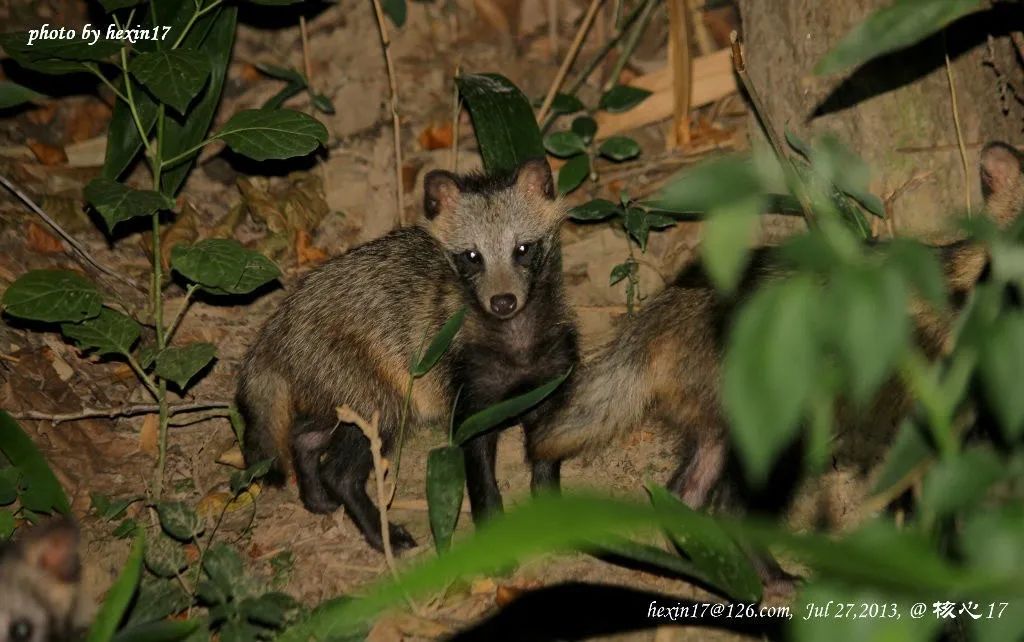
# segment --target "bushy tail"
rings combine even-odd
[[[653,398],[653,384],[649,357],[642,343],[630,341],[631,325],[627,327],[579,367],[569,382],[568,401],[556,411],[542,418],[539,424],[531,429],[529,436],[530,458],[544,460],[561,460],[607,444],[619,435],[639,425]]]

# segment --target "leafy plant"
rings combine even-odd
[[[0,542],[9,539],[16,529],[18,519],[36,521],[37,515],[57,512],[65,514],[70,511],[70,503],[62,487],[42,455],[14,419],[7,413],[0,409],[0,452],[5,460],[0,466],[0,533]]]
[[[148,310],[128,309],[119,298],[114,303],[89,280],[71,271],[37,270],[22,276],[3,293],[2,306],[9,316],[43,324],[59,324],[60,331],[83,350],[127,362],[159,406],[159,452],[152,491],[157,498],[162,493],[169,413],[167,389],[170,382],[183,391],[217,356],[211,344],[173,345],[173,335],[182,315],[169,322],[164,317],[164,291],[169,279],[161,264],[163,219],[173,214],[175,197],[199,151],[219,139],[234,151],[257,160],[290,158],[307,154],[326,142],[328,132],[320,122],[301,112],[276,108],[242,111],[232,116],[217,132],[208,132],[221,95],[237,19],[237,8],[215,0],[174,0],[161,3],[103,2],[113,24],[139,24],[148,28],[170,27],[162,40],[144,40],[137,43],[103,39],[92,45],[85,40],[41,40],[29,45],[26,32],[0,35],[1,46],[19,65],[46,74],[91,73],[116,96],[102,177],[93,180],[85,189],[85,199],[101,217],[109,234],[122,222],[148,217],[152,234],[152,272]],[[171,251],[170,268],[188,282],[185,306],[198,288],[210,296],[250,294],[277,278],[281,272],[270,260],[230,239],[208,239]],[[150,169],[151,189],[140,189],[118,180],[141,154]],[[6,96],[16,91],[8,86]]]

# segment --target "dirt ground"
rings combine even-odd
[[[321,260],[385,233],[396,224],[395,179],[387,78],[375,18],[368,0],[346,0],[307,12],[308,62],[314,86],[334,101],[335,115],[318,114],[330,131],[329,149],[289,176],[295,166],[256,165],[227,154],[205,153],[178,200],[186,220],[168,234],[183,241],[217,234],[231,213],[242,214],[234,234],[242,241],[273,252],[285,273],[279,288],[244,305],[226,305],[205,298],[195,301],[178,332],[178,341],[210,341],[218,347],[218,359],[210,372],[184,396],[189,400],[230,400],[239,362],[258,328],[295,280]],[[584,3],[560,2],[558,53],[552,54],[541,0],[524,0],[515,33],[504,32],[477,16],[480,4],[468,1],[410,3],[406,26],[391,29],[402,120],[404,221],[411,221],[419,209],[421,177],[430,169],[451,166],[451,149],[434,141],[450,134],[454,71],[501,71],[532,97],[542,96],[571,40]],[[68,95],[30,110],[0,115],[0,172],[34,197],[101,260],[145,281],[149,260],[137,233],[106,239],[81,208],[81,188],[98,173],[96,148],[110,115],[109,96],[79,95],[69,86]],[[715,597],[683,582],[577,555],[547,558],[524,565],[508,576],[483,579],[421,605],[420,614],[399,613],[382,618],[371,634],[372,640],[437,639],[494,614],[498,604],[525,589],[547,587],[539,609],[521,617],[552,618],[552,622],[603,621],[609,609],[578,583],[604,584],[660,593],[670,600],[707,600]],[[86,577],[90,594],[97,600],[111,583],[128,551],[126,543],[110,536],[112,526],[88,514],[92,491],[116,497],[144,494],[155,463],[154,417],[66,422],[24,421],[65,485],[84,530]],[[293,485],[283,490],[266,489],[258,499],[251,529],[249,508],[228,514],[221,533],[249,554],[254,569],[270,574],[271,560],[292,554],[282,588],[306,603],[357,590],[387,572],[383,556],[370,549],[342,513],[327,517],[305,512]],[[7,318],[0,326],[0,406],[14,413],[29,411],[63,413],[148,401],[128,367],[83,356],[57,334],[28,331]],[[563,232],[566,278],[587,347],[595,344],[625,311],[623,285],[608,287],[608,271],[627,256],[626,237],[606,225],[568,225]],[[256,62],[304,67],[303,45],[294,10],[244,11],[218,123],[237,110],[259,106],[282,86],[254,70]],[[167,495],[193,504],[226,488],[231,468],[216,461],[233,448],[233,431],[222,416],[171,429]],[[644,480],[666,481],[672,467],[670,445],[657,432],[640,429],[620,448],[565,465],[565,487],[592,487],[640,497]],[[40,221],[9,194],[0,194],[0,288],[31,268],[76,266]],[[601,180],[575,193],[573,202],[627,188],[634,197],[652,192],[682,164],[665,153],[665,123],[633,133],[645,149],[639,161],[620,167],[602,166]],[[424,501],[425,452],[442,441],[440,431],[412,435],[406,448],[392,519],[406,525],[421,545],[409,558],[433,555]],[[848,525],[864,485],[839,464],[825,482],[806,492],[791,512],[794,525]],[[653,236],[641,265],[641,292],[648,297],[694,255],[700,226],[686,222]],[[746,145],[743,103],[734,96],[700,111],[714,135],[696,136],[688,152]],[[84,17],[79,3],[52,1],[0,6],[0,21],[28,27],[39,21],[71,23]],[[512,506],[529,492],[519,430],[503,435],[498,460],[503,495]],[[690,627],[613,632],[607,639],[638,640],[733,639],[735,631]],[[458,160],[459,170],[480,166],[467,113],[462,112]],[[282,212],[308,213],[309,233],[296,240],[274,227]],[[665,58],[663,45],[644,46],[636,54],[633,72],[659,65]],[[636,609],[634,627],[650,599],[630,593],[619,596],[612,610]],[[170,315],[180,307],[184,292],[174,283],[168,289]],[[663,26],[654,25],[648,34],[651,43],[664,43]],[[302,93],[286,105],[309,111],[308,98]],[[149,176],[138,167],[131,180],[143,185]],[[583,90],[584,102],[596,102],[597,88]],[[473,528],[465,514],[459,533]]]

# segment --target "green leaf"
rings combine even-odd
[[[280,276],[280,271],[274,263],[259,253],[246,249],[233,239],[206,239],[191,246],[177,245],[171,252],[171,266],[186,278],[201,285],[205,291],[215,294],[246,294],[272,281]]]
[[[286,109],[277,110],[242,110],[229,119],[215,137],[224,140],[234,151],[256,160],[283,159],[306,155],[327,142],[327,131],[323,124],[314,118],[298,111]]]
[[[326,114],[331,115],[335,114],[335,108],[331,100],[326,95],[315,92],[310,92],[310,96],[313,106],[319,111]]]
[[[93,283],[76,273],[64,270],[32,270],[16,280],[5,292],[0,300],[6,313],[18,318],[46,322],[75,322],[94,317],[100,313],[102,306],[102,298]]]
[[[226,595],[231,596],[238,594],[244,579],[244,574],[242,561],[236,550],[225,544],[219,543],[210,548],[203,560],[203,569],[212,582]]]
[[[74,73],[87,71],[82,62],[94,62],[106,60],[121,49],[121,41],[101,38],[94,44],[82,37],[80,28],[75,39],[65,38],[34,39],[29,45],[30,32],[26,31],[0,34],[0,44],[6,53],[20,65],[29,69],[49,74]]]
[[[289,618],[290,613],[299,609],[300,605],[292,598],[286,594],[278,592],[270,592],[257,597],[243,600],[239,608],[242,615],[251,622],[276,629],[284,625]]]
[[[158,502],[155,506],[162,529],[178,541],[190,542],[203,530],[201,522],[195,512],[185,504],[181,502]]]
[[[598,127],[596,120],[589,116],[579,116],[572,121],[571,127],[571,131],[575,132],[587,145],[591,142],[596,134]]]
[[[665,214],[647,210],[646,217],[647,224],[650,229],[663,229],[674,226],[677,222],[675,217]]]
[[[990,333],[983,344],[980,363],[980,375],[987,401],[997,417],[1007,441],[1012,443],[1020,436],[1024,427],[1024,396],[1019,393],[1018,387],[1024,376],[1024,314],[1013,310],[996,319],[990,327]]]
[[[238,8],[221,6],[215,10],[199,18],[190,30],[182,44],[190,49],[205,53],[209,58],[211,72],[209,81],[200,96],[193,104],[183,123],[173,118],[166,119],[164,142],[162,153],[166,159],[191,149],[205,139],[220,101],[233,44]],[[165,171],[161,180],[161,189],[165,194],[174,195],[182,186],[190,170],[195,156],[190,161],[181,163]],[[189,10],[178,11],[179,17],[184,17]],[[146,92],[138,92],[147,97]]]
[[[7,109],[45,97],[43,95],[28,88],[7,80],[0,80],[0,109]]]
[[[126,518],[111,532],[112,536],[119,539],[134,537],[139,529],[137,522],[131,518]]]
[[[646,212],[642,208],[630,206],[626,208],[623,218],[623,226],[629,234],[637,243],[642,251],[646,251],[646,247],[650,228],[647,221]]]
[[[130,554],[118,578],[110,589],[86,637],[86,642],[108,642],[114,635],[135,593],[140,581],[144,548],[144,531],[139,531],[134,540]]]
[[[722,158],[699,164],[681,174],[646,204],[656,209],[682,214],[709,212],[713,209],[726,207],[735,202],[764,197],[766,188],[756,166],[750,159],[739,156],[727,156]]]
[[[435,366],[447,350],[463,323],[466,312],[466,306],[461,308],[446,321],[438,333],[433,339],[419,360],[412,369],[411,375],[416,378],[424,376]]]
[[[643,89],[625,85],[616,85],[600,97],[599,104],[599,108],[606,111],[614,113],[627,111],[631,109],[642,102],[651,95],[650,91]]]
[[[17,500],[19,493],[19,485],[21,473],[16,467],[10,466],[0,468],[0,506],[6,506],[12,504]]]
[[[590,173],[589,157],[585,154],[580,154],[571,158],[559,169],[557,181],[558,192],[563,195],[568,194],[580,186]]]
[[[800,421],[818,377],[819,347],[815,331],[816,314],[820,309],[818,293],[808,277],[800,277],[784,282],[768,284],[757,291],[741,311],[729,337],[723,368],[723,400],[737,452],[750,480],[756,485],[764,482],[776,458],[796,436]]]
[[[116,179],[127,169],[143,147],[143,143],[129,106],[125,101],[116,100],[107,135],[107,141],[102,176],[108,179]],[[156,102],[142,87],[137,81],[131,79],[133,97],[138,115],[144,131],[149,134],[157,121],[158,109]],[[165,154],[170,154],[173,146],[177,144],[175,137],[168,137],[165,131]],[[117,81],[118,90],[124,93],[125,85],[123,78]],[[165,122],[165,130],[175,122],[172,118]]]
[[[863,64],[874,58],[912,45],[939,31],[958,18],[983,8],[986,4],[979,0],[897,0],[888,6],[876,11],[851,30],[816,66],[815,73],[822,75],[836,72],[854,66]]]
[[[74,341],[81,350],[94,350],[100,355],[116,354],[129,355],[133,346],[140,336],[141,328],[132,318],[104,306],[98,316],[76,323],[65,323],[61,325],[61,334]]]
[[[528,100],[517,87],[506,78],[498,74],[462,74],[456,80],[458,89],[470,112],[485,170],[490,173],[510,172],[527,160],[544,156],[544,148],[540,131]]]
[[[162,534],[158,534],[146,547],[144,558],[145,565],[154,575],[164,578],[173,578],[187,567],[188,563],[187,557],[184,549],[180,543]]]
[[[603,156],[617,162],[629,160],[639,155],[641,150],[639,145],[631,138],[620,136],[613,136],[602,143],[599,148],[599,153]]]
[[[615,265],[610,272],[609,281],[609,286],[613,286],[627,277],[632,273],[635,273],[637,264],[636,262],[628,261],[623,263]]]
[[[707,582],[733,599],[755,603],[761,600],[761,580],[745,554],[726,531],[721,528],[716,521],[691,509],[661,486],[649,482],[646,487],[656,510],[672,513],[682,525],[668,529],[669,534],[675,544],[686,553]]]
[[[483,432],[500,424],[506,420],[517,416],[539,403],[559,387],[568,376],[569,371],[546,383],[525,393],[502,401],[472,415],[463,421],[456,430],[453,442],[460,445]]]
[[[855,200],[871,213],[880,218],[886,218],[884,203],[879,198],[869,192],[870,170],[866,163],[842,144],[835,136],[825,135],[815,142],[812,155],[813,169],[842,192]]]
[[[784,131],[785,138],[790,147],[801,155],[806,161],[811,161],[813,156],[811,147],[806,141],[799,137],[793,132],[787,128]]]
[[[407,15],[407,8],[405,0],[382,0],[381,5],[385,14],[389,17],[396,27],[401,28],[405,23]]]
[[[70,509],[70,503],[59,482],[42,455],[16,421],[5,411],[0,410],[0,450],[10,463],[20,471],[22,492],[20,498],[22,507],[38,513],[48,513],[54,511],[66,514]]]
[[[130,628],[162,619],[169,616],[183,612],[194,603],[194,598],[186,592],[177,580],[159,579],[148,576],[144,576],[141,582],[135,604],[131,610],[125,624],[126,628]]]
[[[888,243],[885,260],[887,268],[899,272],[914,291],[937,309],[942,310],[948,306],[944,278],[935,249],[907,239],[894,239]]]
[[[989,447],[977,446],[966,450],[952,457],[942,459],[934,465],[925,478],[922,489],[920,504],[923,509],[938,517],[943,517],[978,504],[990,486],[1003,477],[1005,469],[1000,460]]]
[[[16,521],[13,513],[9,510],[0,510],[0,545],[10,539],[16,529]]]
[[[187,620],[161,620],[124,628],[116,633],[112,638],[112,642],[177,642],[186,638],[197,630],[201,620],[195,619]]]
[[[569,216],[572,220],[582,222],[588,222],[604,220],[620,212],[619,206],[612,202],[604,199],[594,199],[573,208],[569,212]]]
[[[595,546],[600,554],[610,554],[666,570],[688,579],[693,579],[707,584],[711,584],[703,572],[691,561],[657,547],[633,541],[626,538],[606,538]]]
[[[142,53],[136,56],[129,65],[129,71],[160,101],[172,107],[179,113],[183,114],[191,101],[198,95],[210,76],[210,57],[200,52],[179,48],[170,50],[161,50]]]
[[[155,373],[162,378],[172,381],[181,389],[186,388],[194,376],[211,362],[216,355],[216,347],[211,343],[195,342],[181,347],[171,346],[164,349],[156,358],[155,362],[156,366]]]
[[[585,109],[583,103],[575,96],[559,92],[555,96],[551,104],[551,115],[569,114],[581,111]]]
[[[168,210],[174,208],[174,200],[156,191],[133,189],[117,181],[106,178],[96,178],[87,185],[84,191],[85,198],[100,214],[105,221],[108,231],[112,232],[118,223],[135,217],[152,215],[161,210]]]
[[[274,461],[273,457],[259,461],[243,470],[232,473],[230,480],[230,489],[233,494],[237,494],[248,488],[254,481],[267,475],[270,471]]]
[[[101,493],[94,492],[90,494],[92,507],[98,517],[105,521],[110,521],[123,515],[123,514],[131,504],[142,499],[142,496],[131,496],[115,501]]]
[[[905,642],[928,642],[935,639],[943,622],[931,612],[931,604],[924,618],[914,619],[910,616],[913,601],[902,599],[871,587],[851,588],[840,582],[816,580],[802,590],[792,611],[794,616],[789,623],[791,635],[786,638],[797,642],[817,642],[821,640],[832,642],[896,641]],[[815,609],[823,610],[828,604],[828,614],[817,617],[804,617]]]
[[[977,513],[967,519],[959,539],[961,549],[972,567],[996,577],[1010,575],[1020,577],[1024,570],[1024,548],[1019,545],[1024,539],[1024,509],[1018,501],[1009,503],[994,510]],[[1024,619],[1017,617],[1008,617],[1010,605],[1003,617],[984,617],[977,620],[969,619],[974,635],[971,639],[981,642],[1000,642],[1004,640],[1019,640],[1024,634]],[[984,603],[979,610],[985,616],[989,615],[989,605]],[[997,601],[993,615],[997,615],[1001,607],[998,601],[1006,601],[1005,596]]]
[[[759,224],[759,214],[763,205],[763,199],[757,195],[744,199],[732,201],[712,209],[704,225],[703,236],[700,252],[707,273],[715,287],[725,292],[733,292],[740,282]]]
[[[919,466],[933,455],[933,451],[921,427],[917,425],[910,419],[905,419],[900,426],[893,441],[886,454],[885,460],[875,482],[872,493],[878,494],[886,491],[899,482],[908,474]]]
[[[436,549],[439,554],[448,550],[451,546],[451,541],[461,510],[466,481],[465,462],[463,450],[458,446],[446,446],[431,450],[428,455],[426,479],[426,495],[428,502],[428,515]]]
[[[544,139],[544,145],[546,150],[553,155],[560,157],[568,157],[586,151],[586,146],[582,138],[574,132],[570,131],[559,131],[547,135]]]

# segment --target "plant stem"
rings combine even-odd
[[[640,16],[641,13],[647,5],[643,4],[636,7],[624,20],[621,27],[602,47],[591,61],[590,61],[582,72],[570,86],[566,93],[570,95],[575,95],[594,71],[604,59],[607,55],[618,43],[636,19]]]
[[[149,156],[153,158],[154,152],[153,147],[149,140],[148,132],[143,126],[133,95],[131,78],[129,77],[127,58],[127,47],[122,47],[120,51],[121,66],[124,78],[126,99],[131,114],[141,139],[146,149]]]
[[[168,159],[162,161],[162,167],[166,169],[171,167],[185,160],[190,156],[212,142],[218,139],[216,136],[212,136],[184,151]]]
[[[592,0],[580,26],[561,66],[557,73],[537,114],[537,122],[543,122],[546,118],[554,99],[577,55],[601,5],[603,0]]]
[[[207,6],[200,8],[201,3],[197,2],[197,10],[191,17],[174,43],[171,48],[174,49],[178,48],[196,21],[201,17],[221,4],[221,0],[216,0]]]
[[[108,87],[115,95],[119,99],[125,102],[128,102],[127,96],[114,85],[110,81],[99,69],[97,65],[93,63],[84,63],[84,66]]]
[[[391,52],[391,44],[380,0],[372,0],[383,50],[390,91],[390,107],[393,123],[393,139],[395,159],[396,203],[397,207],[396,220],[399,227],[404,224],[404,192],[402,170],[401,125],[398,108],[399,101],[397,79]]]
[[[185,298],[180,309],[164,333],[164,337],[165,343],[170,343],[176,330],[180,324],[192,301],[192,294],[200,287],[196,284],[190,284],[187,288]]]
[[[658,0],[647,0],[642,9],[641,15],[636,25],[630,33],[620,56],[617,60],[602,90],[607,92],[617,84],[620,75],[639,42],[640,37],[645,30],[650,21],[654,7]]]
[[[159,352],[167,346],[167,335],[163,324],[162,271],[162,249],[159,210],[152,215],[152,245],[153,267],[152,300],[157,347]],[[158,400],[159,407],[158,420],[158,459],[154,480],[154,495],[158,500],[162,493],[163,481],[166,457],[167,435],[169,416],[167,397],[167,384],[165,379],[159,377],[158,384],[159,395]],[[162,155],[165,132],[165,108],[162,103],[158,108],[156,150],[153,159],[153,187],[155,191],[161,191]]]

